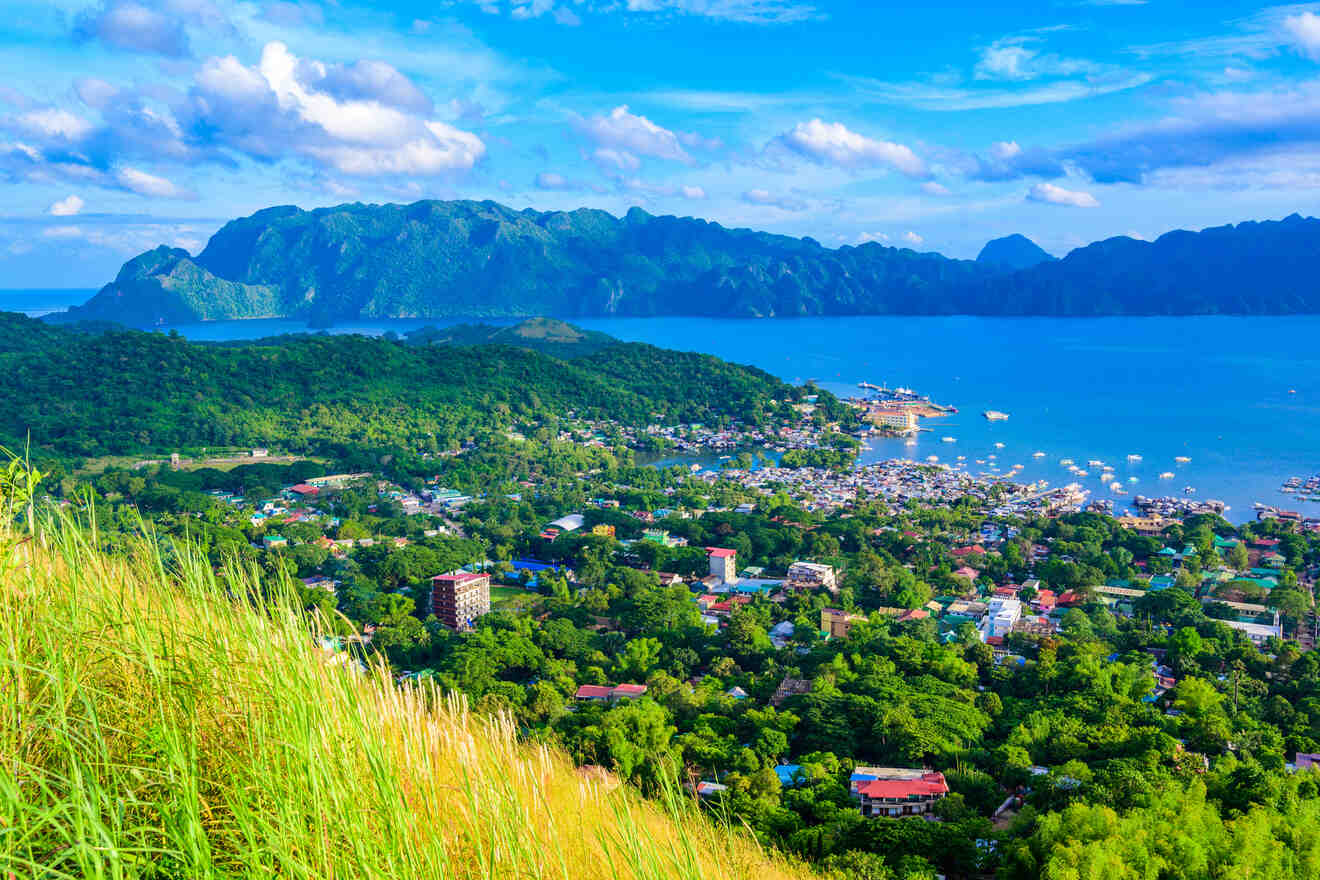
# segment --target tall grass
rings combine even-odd
[[[143,540],[131,559],[111,558],[94,549],[94,536],[66,519],[55,519],[24,544],[8,539],[9,565],[0,566],[0,877],[172,878],[179,877],[400,878],[564,878],[704,878],[790,879],[806,873],[760,851],[748,837],[707,821],[681,792],[655,803],[601,774],[582,774],[557,750],[519,743],[509,718],[481,718],[427,685],[398,687],[381,667],[365,668],[345,654],[323,651],[303,615],[277,602],[258,602],[255,575],[232,566],[217,574],[203,557],[186,549],[166,559],[155,542]]]

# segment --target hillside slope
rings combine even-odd
[[[429,690],[397,686],[380,670],[363,671],[348,654],[324,649],[310,635],[307,619],[262,600],[266,613],[241,598],[258,594],[252,578],[234,570],[217,579],[204,559],[142,543],[134,563],[111,559],[90,548],[87,535],[67,522],[49,525],[36,541],[17,548],[0,533],[0,693],[0,841],[0,877],[366,877],[403,880],[487,878],[658,878],[790,880],[806,873],[762,853],[748,838],[709,823],[683,795],[660,807],[601,773],[581,774],[555,749],[518,744],[510,722],[480,718]]]
[[[755,317],[845,313],[941,311],[948,288],[989,277],[995,270],[979,264],[873,244],[829,250],[815,241],[722,226],[697,219],[653,216],[635,207],[620,219],[597,209],[566,212],[517,211],[493,202],[423,201],[408,205],[345,205],[306,212],[292,206],[271,208],[226,224],[196,257],[163,247],[129,261],[116,280],[67,317],[76,320],[104,319],[134,325],[263,316],[275,313],[326,322],[349,317],[474,317],[693,314]]]
[[[740,317],[882,314],[1090,315],[1149,314],[1283,314],[1320,312],[1320,220],[1295,216],[1279,221],[1167,233],[1152,243],[1121,237],[1086,246],[1057,261],[1020,235],[992,241],[976,262],[872,244],[829,249],[815,241],[722,226],[693,218],[657,217],[635,208],[620,219],[597,209],[562,212],[517,211],[493,202],[425,201],[407,205],[349,205],[306,211],[291,206],[267,209],[226,224],[196,257],[165,246],[136,257],[88,303],[50,321],[106,320],[137,326],[279,315],[320,323],[375,318],[673,315]]]

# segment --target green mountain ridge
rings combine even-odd
[[[818,242],[631,209],[622,219],[592,208],[563,212],[518,211],[493,202],[423,201],[408,205],[345,205],[308,211],[290,206],[270,208],[226,224],[197,256],[163,246],[133,259],[92,300],[52,321],[107,320],[137,326],[256,317],[290,317],[321,325],[348,319],[411,318],[488,318],[677,315],[739,317],[887,314],[1057,315],[1062,316],[1320,312],[1320,221],[1298,217],[1189,232],[1175,230],[1150,243],[1122,237],[1092,244],[1055,261],[1026,239],[997,240],[977,262],[873,244],[828,249]]]

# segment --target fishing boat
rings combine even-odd
[[[1042,458],[1046,457],[1046,453],[1042,451],[1037,451],[1033,453],[1033,458]]]
[[[1173,479],[1176,475],[1172,472],[1162,472],[1159,476],[1160,479]]]
[[[1137,462],[1143,460],[1141,454],[1127,454],[1127,460],[1131,462]]]
[[[1005,444],[1002,442],[997,442],[995,443],[994,444],[995,448],[1000,449],[1004,448]]]
[[[1125,491],[1125,487],[1120,482],[1113,482],[1110,487],[1111,491],[1115,493],[1122,493]]]
[[[946,436],[940,439],[945,443],[952,443],[956,442],[956,438],[950,436]]]
[[[1103,461],[1093,459],[1088,461],[1088,466],[1095,468],[1099,468],[1104,466]]]
[[[1059,463],[1064,466],[1070,466],[1074,464],[1074,460],[1070,458],[1062,458]]]
[[[931,455],[926,458],[927,462],[935,463],[939,461],[939,457],[935,455]]]
[[[1175,456],[1175,462],[1182,464],[1189,463],[1191,460],[1191,458],[1187,456]]]
[[[1009,418],[1008,414],[1000,411],[988,410],[983,413],[984,418],[991,421],[1004,420]]]

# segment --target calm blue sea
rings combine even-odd
[[[82,304],[94,294],[95,290],[67,289],[0,289],[0,311],[20,312],[31,317],[38,317],[42,315],[65,310],[71,306]]]
[[[1090,459],[1112,464],[1118,481],[1145,495],[1180,495],[1190,485],[1198,498],[1218,498],[1230,504],[1229,519],[1248,520],[1257,501],[1318,514],[1320,507],[1277,491],[1286,478],[1320,473],[1320,316],[1272,318],[1138,318],[1070,319],[861,317],[750,321],[700,318],[574,319],[576,324],[632,341],[703,352],[761,368],[792,382],[813,379],[838,394],[857,394],[859,382],[909,387],[959,409],[958,415],[924,422],[933,429],[909,447],[901,440],[878,440],[865,459],[937,457],[952,464],[960,454],[971,471],[1022,464],[1021,480],[1047,479],[1055,486],[1078,480],[1122,509],[1125,499],[1102,485]],[[177,326],[181,334],[199,340],[249,339],[308,329],[294,320],[251,320]],[[33,311],[65,305],[91,292],[0,291],[0,308]],[[348,322],[330,331],[376,334],[458,321],[397,320]],[[1079,479],[1058,462],[1066,457],[1091,473]],[[1010,413],[1007,421],[989,422],[980,414],[987,409]]]

